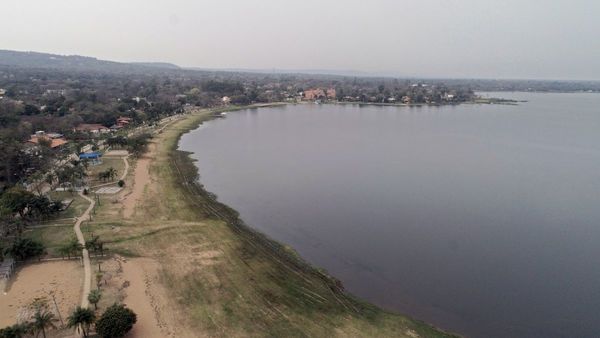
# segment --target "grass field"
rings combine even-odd
[[[106,156],[102,158],[102,163],[94,166],[90,165],[88,171],[89,169],[89,175],[88,177],[89,181],[88,186],[95,186],[101,184],[112,182],[117,182],[119,177],[123,174],[124,168],[125,166],[123,160],[119,157],[106,157]],[[101,172],[113,167],[117,172],[114,181],[103,181],[98,179],[98,174]]]

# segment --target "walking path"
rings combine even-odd
[[[84,279],[83,292],[81,302],[81,307],[87,308],[89,304],[88,297],[91,287],[91,267],[89,255],[88,250],[84,247],[82,251],[82,255],[84,268]],[[95,201],[86,196],[81,192],[78,194],[83,198],[87,200],[90,204],[86,210],[77,220],[74,226],[74,230],[76,234],[78,240],[81,245],[85,247],[85,240],[82,232],[80,228],[81,225],[84,220],[89,219],[90,213],[93,209],[95,205]]]
[[[128,173],[129,169],[129,163],[127,159],[129,155],[122,157],[122,158],[124,162],[124,169],[123,173],[119,179],[124,181]],[[96,185],[89,188],[97,188],[112,185],[118,183],[118,181],[114,181],[112,182]]]

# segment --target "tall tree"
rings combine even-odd
[[[94,322],[96,318],[94,313],[91,309],[85,308],[78,306],[73,312],[67,319],[68,323],[68,327],[73,328],[77,328],[79,333],[80,328],[84,337],[88,337],[90,327]]]
[[[96,310],[98,309],[97,304],[100,300],[102,296],[102,294],[100,290],[96,289],[97,290],[93,290],[89,293],[88,298],[89,302],[93,304]]]
[[[38,309],[33,317],[33,321],[32,325],[34,329],[37,333],[41,332],[43,337],[46,338],[46,328],[56,328],[54,321],[56,320],[54,314],[50,312]]]

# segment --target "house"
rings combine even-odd
[[[38,145],[42,142],[49,142],[50,148],[55,149],[62,146],[68,142],[62,134],[56,133],[47,133],[44,131],[38,131],[31,136],[27,143],[34,145]]]
[[[110,131],[110,129],[100,124],[80,124],[73,130],[76,132],[82,132],[95,134],[100,133],[106,133]]]
[[[443,97],[444,100],[450,101],[454,100],[455,96],[454,94],[445,93]]]
[[[316,89],[309,89],[304,91],[304,98],[307,100],[316,100],[320,98],[324,98],[326,95],[324,91],[322,89],[318,88]]]
[[[333,88],[331,88],[324,90],[320,88],[317,88],[313,89],[309,89],[305,91],[304,92],[304,96],[305,100],[315,100],[327,98],[328,99],[335,99],[336,97],[336,90]]]
[[[123,125],[117,124],[113,124],[110,128],[111,131],[118,131],[118,130],[123,128],[125,126]]]
[[[118,119],[117,117],[116,124],[119,125],[124,126],[130,124],[132,121],[133,123],[133,118],[127,117],[119,117]]]
[[[335,99],[336,97],[336,92],[335,88],[330,88],[326,90],[326,95],[328,99]]]

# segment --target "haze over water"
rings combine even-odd
[[[218,195],[220,201],[233,207],[249,225],[296,249],[304,258],[340,279],[348,290],[362,298],[431,323],[445,329],[476,337],[593,337],[600,331],[600,94],[542,94],[506,93],[491,95],[530,101],[516,105],[470,105],[435,107],[387,107],[344,105],[302,105],[239,111],[222,120],[211,121],[181,138],[180,149],[194,152],[204,187]]]

